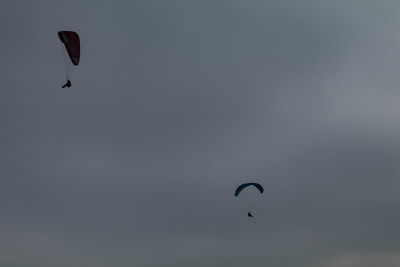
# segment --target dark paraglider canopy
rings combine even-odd
[[[74,65],[78,65],[79,64],[80,56],[80,40],[79,36],[76,32],[70,31],[60,31],[59,30],[58,35],[61,41],[65,46],[69,56],[71,60]]]
[[[264,190],[262,186],[258,183],[245,183],[240,185],[239,185],[235,191],[235,197],[237,197],[243,189],[249,186],[253,186],[257,188],[261,194]]]

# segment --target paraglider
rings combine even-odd
[[[58,36],[60,40],[64,45],[67,52],[70,60],[74,66],[75,66],[79,65],[80,57],[80,40],[79,36],[76,32],[70,31],[58,31]],[[63,88],[68,87],[71,87],[71,82],[69,78],[69,73],[67,65],[66,68],[67,81],[65,85],[61,87]]]
[[[246,188],[250,186],[254,186],[260,193],[262,193],[264,192],[264,188],[258,183],[246,183],[239,185],[236,189],[234,195],[236,197],[238,197],[241,192]],[[255,216],[252,214],[253,213],[249,211],[247,214],[247,215],[249,218],[253,218]]]

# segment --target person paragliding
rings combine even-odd
[[[62,86],[62,88],[69,87],[67,88],[71,87],[71,83],[70,80],[67,80],[66,84]]]
[[[79,36],[76,32],[70,31],[58,31],[58,36],[60,40],[64,45],[67,52],[70,60],[74,66],[78,66],[79,65],[80,57],[80,40]],[[62,86],[62,88],[69,87],[71,87],[71,82],[69,78],[70,74],[69,73],[68,66],[66,66],[66,72],[67,80],[66,84]],[[67,64],[70,65],[69,61]]]
[[[242,190],[250,186],[253,186],[257,188],[260,193],[262,193],[264,192],[264,188],[258,183],[246,183],[239,185],[236,189],[234,195],[237,198],[242,191]],[[253,218],[254,217],[253,213],[249,211],[247,214],[247,215],[249,218]]]

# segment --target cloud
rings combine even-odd
[[[37,266],[244,266],[356,266],[395,265],[397,260],[398,188],[398,69],[397,4],[388,0],[379,5],[367,2],[287,1],[221,1],[150,1],[96,1],[38,1],[34,4],[15,1],[2,1],[0,8],[1,49],[4,53],[0,67],[2,86],[0,93],[0,161],[0,207],[2,211],[0,250],[0,265]],[[55,33],[62,29],[79,31],[82,42],[81,64],[73,73],[70,90],[60,90],[64,80],[62,47]],[[266,192],[260,196],[247,195],[239,199],[233,198],[233,189],[240,183],[253,179],[263,184]],[[246,215],[249,205],[254,208],[255,220],[249,221]]]

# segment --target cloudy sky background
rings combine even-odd
[[[236,1],[77,1],[33,1],[1,0],[0,5],[1,88],[0,93],[0,265],[25,267],[70,266],[245,266],[348,267],[396,266],[400,264],[400,166],[400,17],[399,1]],[[63,49],[57,35],[58,30],[76,30],[81,36],[81,64],[72,74],[72,87],[66,90],[59,88],[65,81]],[[236,200],[232,195],[237,184],[254,180],[263,184],[266,192],[261,195],[250,189]],[[257,217],[250,221],[245,214],[251,208]]]

